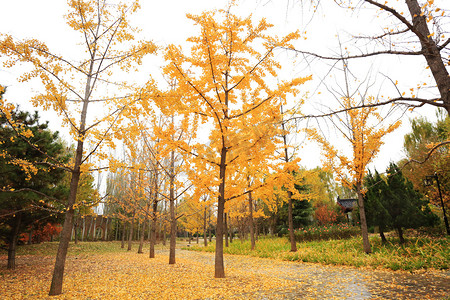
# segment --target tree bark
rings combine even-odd
[[[177,226],[177,222],[175,214],[175,200],[171,201],[169,205],[170,205],[169,209],[170,209],[171,220],[170,227],[170,241],[169,260],[169,264],[175,264],[176,260],[176,246]]]
[[[58,295],[62,293],[63,278],[67,253],[69,244],[74,212],[73,206],[76,201],[76,196],[81,172],[80,170],[83,148],[83,144],[82,139],[80,139],[77,146],[74,172],[73,170],[70,186],[70,191],[67,204],[68,210],[66,211],[59,245],[56,258],[49,295],[51,296]],[[84,132],[84,129],[79,131]]]
[[[31,228],[29,232],[29,236],[27,244],[30,245],[32,244],[33,230],[33,228]]]
[[[97,216],[98,218],[97,214],[94,218],[93,216],[93,226],[92,237],[92,241],[96,241],[97,233],[96,235],[97,223]]]
[[[83,219],[82,231],[81,238],[82,243],[84,240],[86,229],[86,219],[85,217],[81,218]]]
[[[207,210],[206,205],[204,209],[203,220],[203,233],[204,245],[206,248],[208,244],[207,237],[207,220],[206,222],[207,213],[206,215]]]
[[[124,248],[125,244],[126,232],[126,226],[128,222],[124,221],[123,224],[122,232],[121,243],[121,248]]]
[[[21,223],[22,214],[20,212],[16,214],[16,221],[13,229],[10,236],[9,243],[8,252],[7,269],[11,270],[15,270],[16,266],[15,262],[16,254],[17,243],[20,229]]]
[[[368,236],[368,231],[366,218],[364,204],[363,196],[361,190],[362,186],[361,185],[361,181],[356,184],[358,198],[358,202],[360,217],[361,233],[362,233],[364,252],[367,254],[371,253],[371,247]]]
[[[229,240],[228,223],[228,217],[227,213],[224,213],[224,224],[223,224],[225,239],[225,247],[229,247]]]
[[[157,210],[158,200],[157,202],[156,199],[153,202],[152,222],[151,234],[150,243],[150,250],[149,257],[154,259],[155,255],[156,235],[157,228]]]
[[[381,228],[379,233],[382,243],[382,244],[386,244],[387,242],[387,240],[382,229]]]
[[[215,262],[215,278],[225,278],[224,262],[223,257],[223,250],[224,228],[224,212],[225,200],[226,164],[227,150],[223,142],[221,153],[221,158],[219,174],[220,181],[219,188],[218,203],[217,214],[216,237]]]
[[[175,155],[174,151],[171,151],[170,175],[169,199],[170,226],[170,239],[169,260],[169,264],[175,264],[176,260],[176,244],[177,226],[177,222],[175,212],[175,182],[174,184],[175,178]]]
[[[129,228],[128,241],[128,246],[127,251],[130,251],[132,248],[133,233],[134,227],[135,215],[135,211],[134,211],[132,216],[132,220]]]
[[[397,229],[398,234],[400,242],[400,244],[404,244],[405,242],[404,236],[403,235],[403,231],[401,226],[398,226]]]
[[[138,251],[137,253],[142,254],[143,252],[143,248],[145,232],[145,225],[147,221],[147,217],[146,217],[143,222],[142,225],[142,230],[140,230],[140,241]]]
[[[253,214],[253,203],[252,194],[250,191],[249,196],[249,221],[249,227],[251,243],[251,250],[253,251],[255,248],[255,238]]]
[[[211,244],[212,240],[212,235],[211,224],[210,220],[211,214],[209,214],[208,217],[208,227],[209,241]]]
[[[110,221],[108,217],[106,217],[105,224],[105,228],[104,233],[102,239],[104,241],[108,241],[108,229]]]
[[[78,216],[74,224],[74,243],[77,244],[78,244],[78,239],[77,230],[79,226],[78,227],[79,218]]]
[[[422,14],[420,6],[417,0],[405,0],[411,15],[416,36],[419,38],[425,58],[438,87],[442,101],[443,101],[448,114],[450,116],[450,78],[441,56],[440,51],[429,31],[426,19],[426,15]]]
[[[294,234],[293,217],[293,209],[292,196],[292,192],[288,190],[288,218],[289,236],[291,247],[291,252],[296,252],[297,250],[295,238]],[[282,122],[281,125],[282,129],[282,133],[284,148],[284,159],[287,164],[290,160],[288,150],[288,145],[286,131],[284,122]],[[281,106],[281,114],[283,114],[283,106]]]
[[[293,218],[293,209],[292,196],[292,192],[290,191],[288,191],[288,217],[289,235],[291,247],[291,252],[296,252],[297,250],[295,237],[294,233]]]
[[[119,236],[118,234],[120,230],[120,223],[118,219],[116,217],[115,221],[115,225],[114,240],[117,241],[118,241]]]

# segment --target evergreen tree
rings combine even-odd
[[[392,221],[389,211],[385,207],[386,203],[382,200],[386,199],[386,194],[388,190],[387,183],[380,175],[376,170],[374,176],[370,171],[365,179],[365,185],[369,187],[365,195],[365,200],[367,211],[366,213],[368,226],[379,226],[379,233],[383,243],[387,242],[384,232],[390,228]]]
[[[23,112],[16,109],[12,113],[12,121],[7,121],[4,115],[0,114],[0,216],[0,239],[4,245],[8,245],[8,269],[15,269],[15,251],[19,236],[32,225],[36,227],[44,224],[57,222],[58,212],[64,207],[55,199],[61,199],[67,195],[69,187],[59,184],[65,172],[49,161],[49,157],[60,158],[63,163],[68,161],[68,156],[60,140],[57,132],[51,132],[48,128],[48,123],[40,124],[37,112],[31,115],[27,112]],[[19,130],[26,139],[16,134]]]
[[[401,170],[392,162],[387,170],[387,176],[384,180],[376,171],[375,177],[370,174],[366,178],[367,191],[366,196],[371,225],[380,226],[380,233],[388,228],[393,228],[397,230],[401,244],[404,243],[403,228],[417,228],[423,226],[432,226],[438,222],[438,218],[430,210],[428,201],[424,198],[422,194],[414,190],[413,184],[408,179],[404,177]]]
[[[301,226],[309,225],[311,222],[311,217],[313,212],[313,208],[311,203],[309,199],[301,200],[293,200],[293,206],[292,211],[294,228],[297,228]],[[277,228],[279,234],[287,234],[289,226],[288,225],[288,203],[284,202],[282,206],[278,212],[277,221]],[[307,182],[305,177],[299,176],[294,171],[294,177],[298,179],[294,186],[298,190],[300,194],[306,195],[310,194],[312,189],[311,184]]]
[[[414,188],[412,182],[405,178],[397,165],[391,163],[387,171],[388,175],[387,180],[387,184],[389,188],[389,192],[386,198],[392,220],[392,225],[398,232],[401,244],[404,240],[402,232],[402,228],[417,228],[423,226],[430,226],[436,224],[438,221],[438,217],[431,212],[428,201],[418,192]]]

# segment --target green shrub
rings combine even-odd
[[[294,233],[296,241],[300,242],[309,241],[332,240],[348,239],[352,237],[360,235],[360,228],[357,226],[352,226],[346,223],[341,223],[341,224],[318,226],[303,227],[295,230]]]

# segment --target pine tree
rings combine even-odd
[[[51,221],[55,222],[58,215],[57,210],[62,208],[61,203],[55,199],[67,197],[68,187],[61,183],[65,172],[59,168],[55,168],[49,160],[48,156],[60,158],[62,162],[68,162],[68,155],[59,139],[58,132],[50,132],[47,123],[40,124],[38,112],[32,114],[15,109],[8,120],[4,117],[4,112],[0,109],[0,183],[0,211],[2,212],[0,220],[0,239],[4,240],[8,246],[8,269],[15,269],[15,251],[19,236],[31,225],[37,226],[44,225]],[[17,130],[28,137],[28,142],[17,135]],[[51,214],[51,210],[57,211]]]
[[[366,195],[367,203],[368,219],[371,225],[380,226],[380,233],[389,228],[393,228],[397,230],[401,244],[404,243],[403,229],[408,228],[417,228],[423,226],[432,226],[438,222],[438,217],[431,212],[428,201],[420,193],[415,190],[411,181],[404,177],[401,170],[392,162],[387,170],[387,177],[384,179],[376,172],[374,177],[370,173],[366,178],[367,191]]]

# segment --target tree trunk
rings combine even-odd
[[[204,245],[206,248],[208,244],[207,237],[207,230],[206,213],[207,209],[205,205],[203,217],[203,233]]]
[[[31,228],[29,232],[29,236],[28,241],[27,243],[29,244],[27,245],[31,245],[32,243],[33,232],[33,228]]]
[[[293,218],[293,209],[292,196],[292,192],[290,191],[288,191],[288,217],[289,235],[291,247],[291,252],[296,252],[297,250],[295,237],[294,233]]]
[[[108,229],[110,221],[108,217],[106,217],[105,224],[105,228],[104,233],[102,239],[104,241],[108,241]]]
[[[149,242],[152,237],[152,222],[150,222],[152,221],[148,222],[148,234],[147,239]]]
[[[404,244],[405,242],[404,236],[403,235],[403,231],[401,226],[398,226],[397,229],[398,234],[400,242],[400,244]]]
[[[155,255],[156,235],[157,228],[157,209],[158,201],[154,200],[153,203],[152,222],[151,234],[150,245],[150,250],[149,257],[154,259]]]
[[[165,246],[166,244],[167,235],[166,233],[167,229],[166,231],[166,225],[164,221],[163,225],[164,224],[162,227],[162,245]]]
[[[75,244],[78,244],[78,239],[77,230],[79,226],[78,227],[79,223],[78,225],[79,219],[79,217],[78,217],[75,222],[74,225],[74,240]]]
[[[251,243],[251,250],[253,251],[255,248],[255,234],[254,230],[253,213],[253,203],[252,194],[250,191],[249,196],[249,221],[249,227]]]
[[[169,260],[169,264],[175,264],[176,260],[175,253],[176,247],[177,223],[175,212],[175,188],[174,184],[175,178],[175,172],[174,168],[175,160],[174,151],[171,151],[171,158],[170,171],[171,175],[170,177],[169,198],[169,202],[170,224],[170,239]]]
[[[127,222],[125,220],[123,223],[122,233],[121,242],[121,248],[124,248],[125,244],[126,230],[126,226]]]
[[[228,223],[227,225],[228,221],[228,217],[227,213],[224,213],[224,226],[223,224],[225,239],[225,247],[229,247],[229,242],[228,238],[229,240]]]
[[[379,233],[382,243],[382,244],[386,244],[387,242],[387,240],[382,229],[380,227],[380,231]]]
[[[70,238],[74,213],[73,205],[75,204],[77,191],[81,172],[80,170],[83,148],[83,139],[80,139],[77,146],[74,169],[72,175],[70,186],[70,191],[67,204],[68,211],[66,211],[63,226],[61,233],[61,237],[56,257],[55,263],[49,295],[51,296],[56,295],[60,295],[62,291],[63,280],[65,264]],[[84,133],[84,128],[79,131]]]
[[[255,241],[258,241],[259,235],[260,234],[259,229],[259,225],[258,218],[255,222]]]
[[[170,241],[169,260],[169,264],[175,264],[176,260],[175,256],[176,252],[176,247],[177,227],[177,220],[175,214],[175,201],[171,201],[170,204],[170,213],[171,217],[170,228]]]
[[[289,236],[291,247],[291,252],[296,252],[297,250],[295,238],[294,234],[293,217],[293,209],[292,196],[292,192],[288,190],[288,218]],[[290,160],[290,159],[288,151],[288,147],[287,136],[284,122],[281,122],[282,131],[282,135],[284,147],[284,159],[287,164]],[[281,113],[283,116],[283,106],[281,106]]]
[[[426,14],[423,14],[420,6],[417,0],[405,0],[411,15],[416,36],[419,38],[425,58],[437,85],[440,95],[448,114],[450,116],[450,78],[441,56],[440,51],[429,31],[426,18]]]
[[[210,224],[208,227],[208,237],[210,244],[212,241],[212,232]]]
[[[211,219],[211,214],[209,214],[208,217],[208,227],[209,241],[211,244],[212,240],[212,235],[211,224],[210,217]]]
[[[223,250],[224,228],[224,217],[225,195],[225,188],[226,162],[227,150],[224,144],[221,151],[221,158],[219,174],[220,182],[219,188],[218,203],[217,213],[216,234],[215,264],[215,278],[225,278],[224,262],[223,257]]]
[[[16,221],[13,229],[11,233],[9,241],[8,254],[7,269],[14,270],[16,266],[15,262],[16,254],[17,243],[20,229],[21,223],[22,214],[20,212],[16,214]]]
[[[93,226],[92,237],[92,241],[96,241],[96,238],[97,234],[96,236],[97,222],[97,214],[94,218],[93,216]]]
[[[140,241],[138,251],[137,253],[142,254],[143,252],[143,248],[145,232],[145,225],[147,221],[147,217],[146,217],[143,222],[142,225],[142,230],[140,230]]]
[[[82,231],[81,238],[82,243],[84,240],[86,228],[86,219],[85,217],[81,218],[83,219]]]
[[[132,248],[133,233],[135,217],[135,212],[134,210],[131,223],[129,229],[128,242],[128,246],[127,251],[130,251]]]
[[[140,235],[141,237],[140,232],[141,227],[140,220],[138,217],[137,228],[136,239],[134,239],[140,241]]]
[[[118,219],[116,217],[115,221],[115,225],[114,240],[117,241],[118,241],[119,236],[118,235],[118,234],[120,230],[120,223]]]
[[[358,198],[358,202],[360,217],[360,222],[363,241],[364,252],[367,254],[371,253],[371,247],[368,236],[368,231],[366,217],[365,213],[363,196],[361,190],[361,181],[356,184]]]

